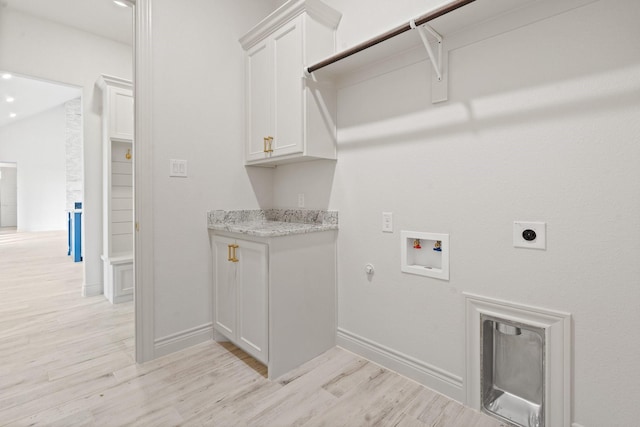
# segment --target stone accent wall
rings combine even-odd
[[[66,205],[68,210],[74,210],[74,202],[83,202],[83,174],[82,151],[82,119],[81,98],[76,98],[65,103],[66,123]]]

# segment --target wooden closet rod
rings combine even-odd
[[[374,38],[370,39],[344,51],[339,53],[311,66],[307,67],[307,72],[311,73],[355,54],[366,49],[389,39],[412,29],[411,22],[394,28]],[[455,0],[414,20],[415,26],[419,26],[475,1],[476,0]]]

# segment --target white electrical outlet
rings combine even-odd
[[[382,231],[385,232],[393,232],[393,221],[392,212],[383,212],[382,215]]]
[[[298,196],[298,206],[299,208],[303,208],[305,205],[305,194],[303,193],[299,193]]]
[[[173,159],[169,159],[169,177],[187,177],[187,160]]]
[[[514,221],[513,226],[513,246],[516,247],[539,249],[546,250],[546,222],[536,222]]]

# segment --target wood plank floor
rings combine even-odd
[[[37,233],[17,233],[13,230],[0,230],[0,426],[173,426],[375,426],[499,427],[501,423],[462,406],[407,379],[344,350],[335,348],[275,381],[266,380],[264,367],[232,345],[208,342],[138,366],[133,362],[133,303],[110,305],[103,296],[81,298],[82,266],[66,256],[66,234],[57,232]]]

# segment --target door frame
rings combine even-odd
[[[134,245],[135,293],[134,301],[135,309],[135,359],[138,364],[154,358],[154,257],[153,206],[152,119],[152,0],[137,0],[133,3],[134,17],[134,98],[135,102],[134,169],[134,218],[135,222]]]
[[[16,169],[16,180],[15,184],[16,198],[16,210],[15,208],[16,223],[15,227],[17,228],[17,164],[16,162],[2,162],[0,159],[0,169],[5,168],[7,168]],[[0,228],[2,225],[2,215],[0,211]],[[2,196],[0,191],[0,210],[1,208]],[[0,173],[0,180],[2,179]]]

